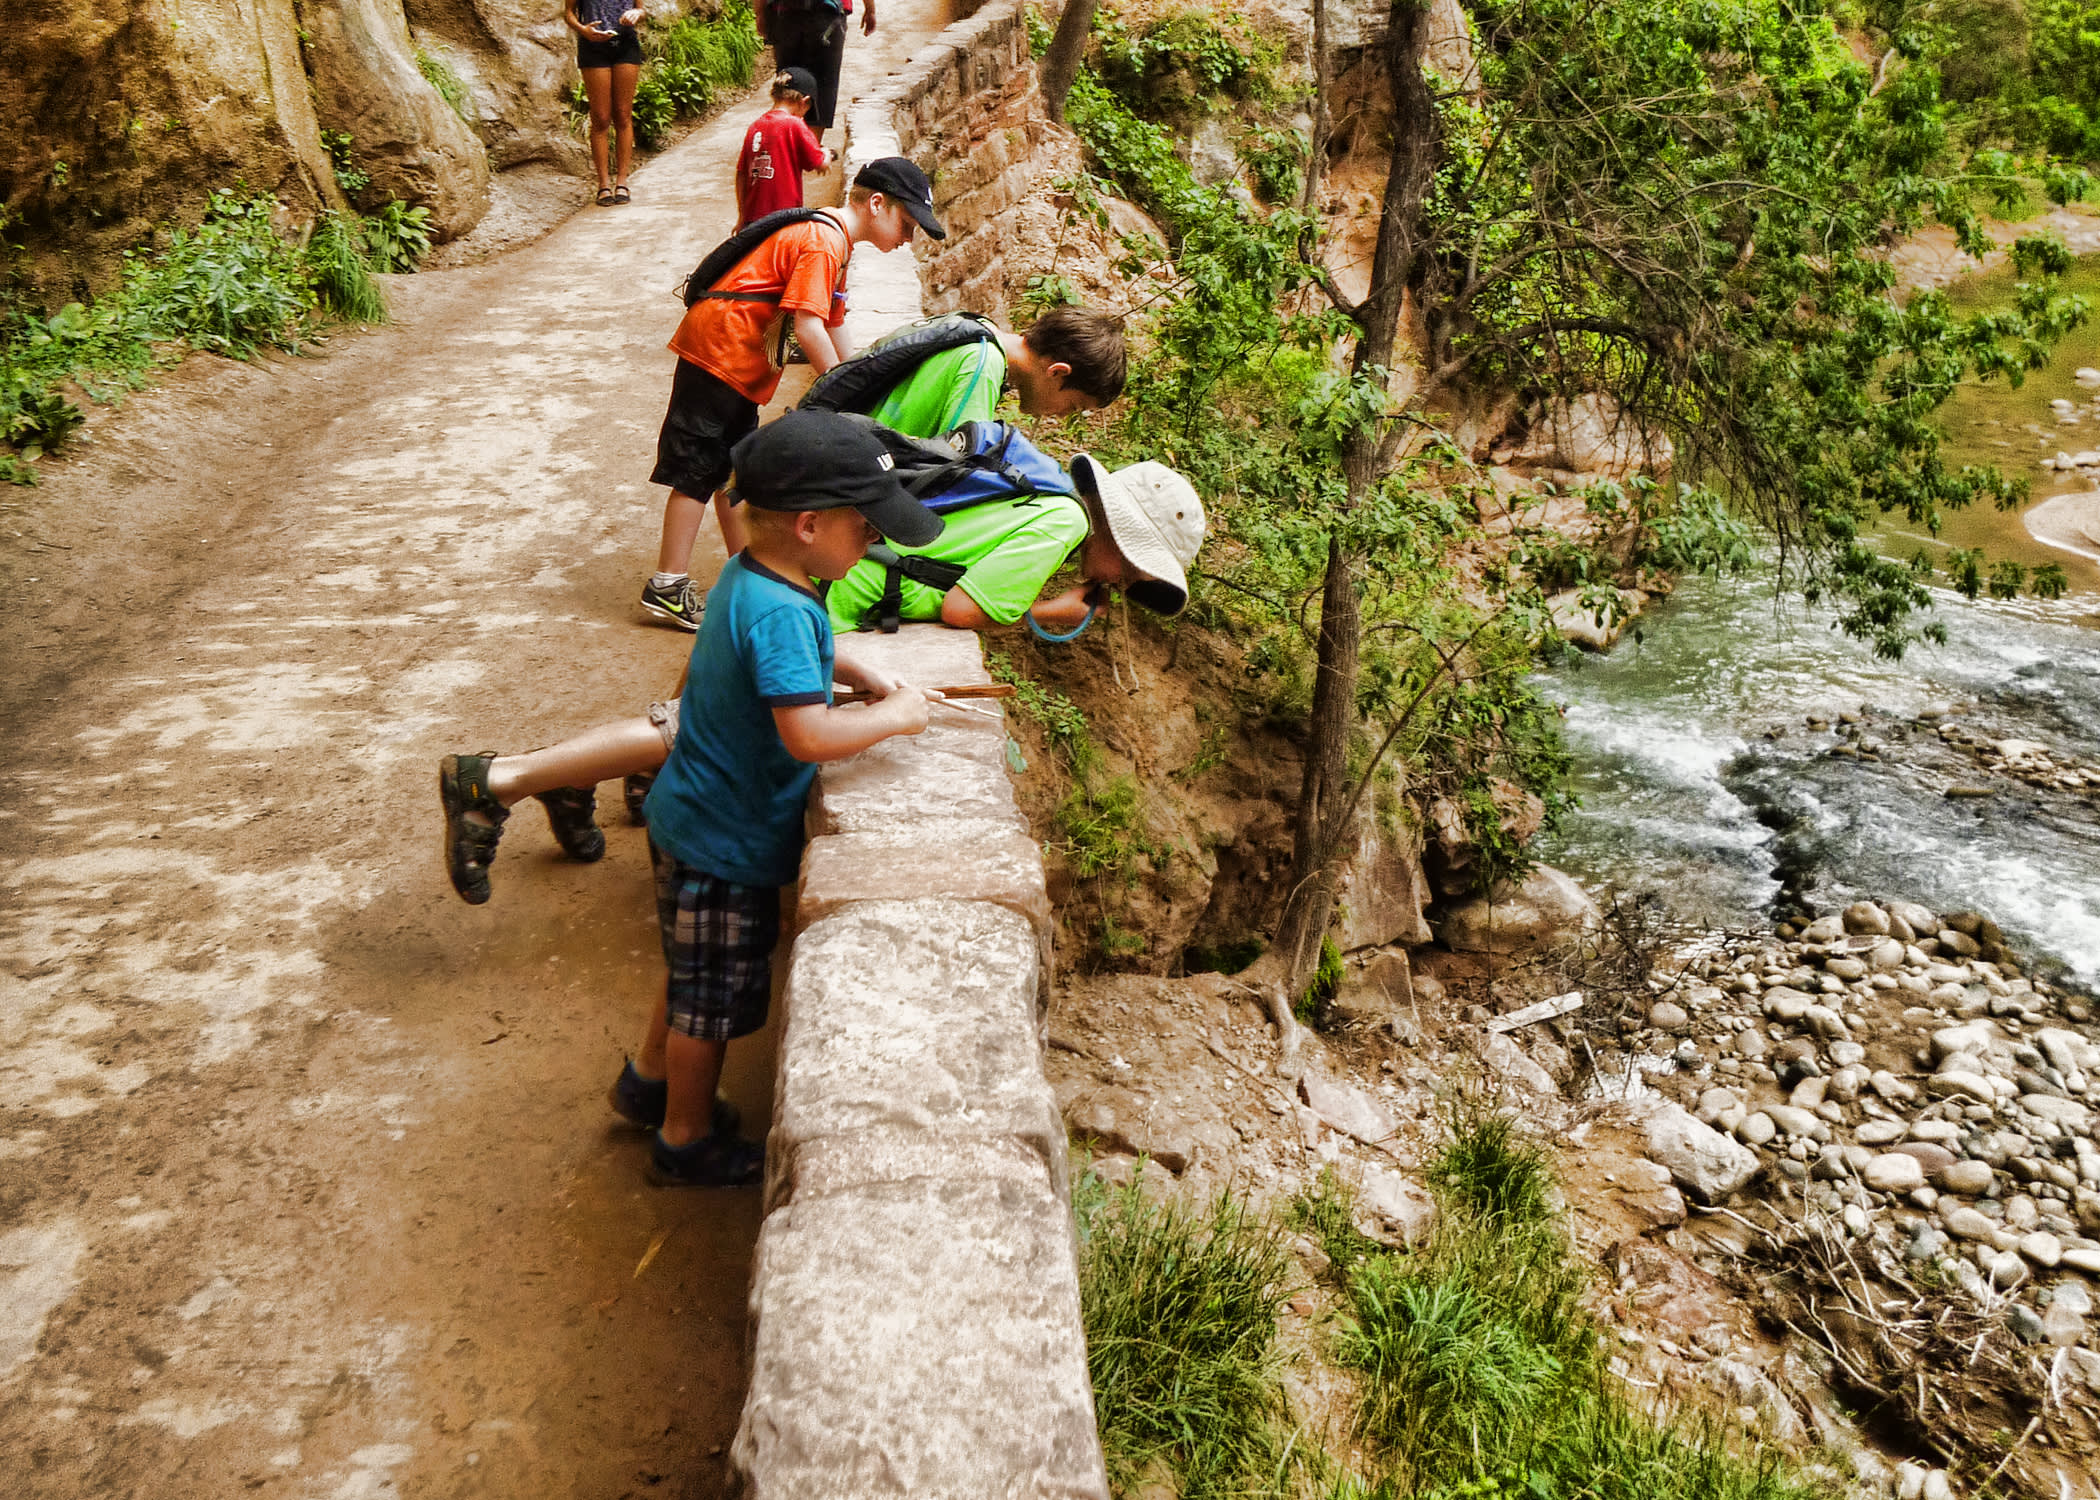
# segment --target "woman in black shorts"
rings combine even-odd
[[[596,201],[600,207],[629,203],[631,196],[627,181],[634,145],[632,106],[643,57],[638,28],[646,13],[626,0],[564,0],[566,23],[577,36],[578,63],[588,101],[591,149],[598,185]],[[610,132],[616,121],[618,146],[617,171],[611,171]]]

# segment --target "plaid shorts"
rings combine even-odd
[[[670,1029],[701,1040],[726,1041],[757,1032],[767,1022],[770,994],[770,957],[781,930],[778,890],[737,885],[686,865],[651,843],[664,955],[669,973],[666,1006]]]

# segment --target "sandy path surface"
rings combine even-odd
[[[459,903],[439,862],[434,762],[445,750],[524,747],[638,708],[673,682],[689,638],[640,624],[633,601],[653,555],[662,494],[645,483],[668,384],[674,282],[729,226],[734,145],[757,106],[742,102],[636,175],[633,208],[581,213],[540,242],[487,265],[397,281],[392,328],[337,336],[318,357],[239,366],[200,357],[96,426],[95,441],[34,490],[0,494],[0,1114],[0,1472],[11,1497],[716,1495],[742,1394],[745,1292],[757,1194],[660,1192],[644,1182],[642,1136],[614,1129],[602,1098],[661,980],[644,837],[600,801],[612,848],[595,867],[561,861],[533,804],[511,821],[488,907]],[[939,24],[928,0],[884,0],[881,32],[848,44],[849,91],[889,72]],[[770,1110],[767,1049],[744,1046],[730,1090],[754,1120]]]

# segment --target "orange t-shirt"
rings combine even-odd
[[[814,314],[836,328],[845,317],[844,277],[852,246],[842,225],[827,216],[821,222],[812,220],[773,233],[711,289],[777,295],[780,302],[701,298],[687,310],[668,347],[682,359],[703,368],[762,407],[774,395],[782,372],[772,367],[764,347],[764,331],[780,312]]]

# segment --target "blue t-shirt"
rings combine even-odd
[[[675,744],[644,805],[651,839],[682,862],[736,885],[778,887],[796,879],[804,836],[804,812],[816,769],[789,754],[771,717],[773,708],[829,703],[835,658],[829,619],[818,597],[741,554],[725,565],[711,591],[693,649]]]

